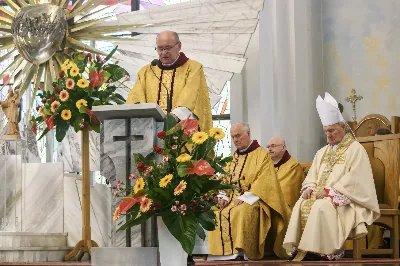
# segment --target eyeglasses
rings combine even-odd
[[[168,52],[169,51],[178,44],[181,42],[179,40],[178,42],[173,45],[174,46],[159,47],[155,47],[155,49],[156,51],[162,53],[160,52],[166,51]]]
[[[266,147],[267,149],[274,148],[281,146],[283,146],[283,144],[278,144],[280,145],[271,144],[273,145],[267,145]]]

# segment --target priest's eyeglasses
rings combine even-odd
[[[274,148],[281,146],[283,146],[283,144],[279,144],[277,145],[273,144],[271,145],[267,145],[266,147],[267,149]]]
[[[169,51],[178,44],[181,42],[179,41],[172,46],[159,47],[155,47],[155,49],[156,51],[162,53],[160,52],[166,51],[168,52]]]

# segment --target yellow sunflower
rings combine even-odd
[[[186,182],[182,180],[174,190],[174,195],[176,196],[182,194],[183,192],[186,188],[187,183]]]
[[[61,70],[65,72],[72,67],[72,65],[69,59],[67,59],[63,64],[61,67]]]
[[[73,77],[77,76],[80,72],[79,73],[79,68],[75,67],[73,67],[70,71],[70,75]]]
[[[174,175],[170,174],[168,175],[167,175],[163,178],[160,180],[159,185],[161,188],[165,188],[169,183],[172,180],[173,176]]]
[[[217,128],[212,128],[210,131],[210,136],[214,138],[215,139],[223,139],[225,137],[225,133],[221,130],[223,129]]]
[[[63,102],[67,101],[69,98],[69,94],[66,90],[62,90],[60,93],[60,100]]]
[[[69,89],[73,89],[75,85],[75,83],[73,79],[67,79],[66,82],[66,88]]]
[[[85,88],[89,86],[89,81],[84,78],[83,78],[79,80],[78,81],[77,85],[81,88]]]
[[[144,179],[142,178],[141,178],[137,179],[137,180],[134,187],[134,192],[135,194],[139,191],[144,189],[145,184],[144,183]]]
[[[77,109],[80,109],[81,106],[87,106],[87,101],[83,99],[81,99],[77,101],[76,104]]]
[[[199,145],[205,142],[208,138],[208,134],[204,132],[196,132],[194,135],[193,133],[192,140],[195,144]]]
[[[72,115],[71,116],[71,111],[66,109],[62,111],[61,116],[63,120],[68,120],[70,119]]]
[[[143,213],[147,212],[150,208],[152,205],[152,200],[145,197],[143,197],[140,204],[140,211]]]
[[[182,163],[187,162],[191,160],[192,156],[188,155],[190,154],[184,153],[186,154],[183,154],[176,158],[176,161],[180,163]]]

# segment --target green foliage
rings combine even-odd
[[[128,198],[133,199],[141,198],[140,202],[136,200],[132,208],[140,206],[139,211],[141,215],[134,219],[130,219],[122,228],[127,228],[142,222],[154,215],[161,216],[170,233],[181,243],[182,247],[188,254],[192,253],[196,235],[204,239],[206,235],[205,230],[210,231],[214,230],[216,225],[216,217],[212,208],[216,206],[218,201],[216,195],[222,190],[235,191],[235,186],[224,183],[224,168],[233,158],[213,157],[213,150],[219,139],[223,138],[223,132],[219,129],[213,129],[209,133],[218,131],[219,135],[208,135],[203,132],[198,132],[198,121],[189,119],[182,121],[178,124],[173,116],[167,115],[164,121],[164,131],[157,133],[158,138],[163,141],[163,147],[154,146],[154,153],[160,156],[157,160],[148,160],[141,154],[133,154],[136,170],[130,177],[134,180],[133,189],[128,186],[124,189],[118,188],[118,193],[125,197],[129,194]],[[200,140],[199,136],[203,136],[203,141]]]
[[[42,124],[46,126],[41,138],[54,127],[45,124],[43,117],[51,117],[51,121],[54,121],[54,125],[56,132],[56,138],[59,142],[63,140],[69,127],[73,127],[76,133],[84,128],[92,129],[96,132],[100,132],[100,123],[91,111],[93,106],[116,104],[124,104],[125,100],[122,95],[116,93],[116,86],[112,83],[130,75],[121,67],[115,64],[106,64],[116,51],[116,46],[104,60],[99,56],[93,59],[91,54],[81,53],[74,53],[70,59],[65,61],[63,65],[57,81],[53,82],[54,92],[46,91],[38,93],[37,96],[41,98],[43,105],[37,109],[40,115],[34,119],[35,124],[31,127],[35,129]],[[85,71],[86,68],[90,70],[89,76]],[[81,106],[77,106],[78,102],[85,103]],[[53,107],[58,104],[58,108]]]

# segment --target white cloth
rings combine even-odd
[[[257,196],[250,192],[243,192],[245,193],[237,198],[240,200],[241,200],[246,203],[250,205],[252,205],[257,202],[260,198]]]
[[[225,199],[223,200],[229,201],[228,196],[227,198],[226,192],[222,191],[221,190],[217,196],[218,199]]]
[[[179,120],[184,120],[188,118],[191,119],[199,119],[186,107],[176,107],[171,113],[175,115],[175,116],[179,118]]]
[[[319,95],[316,101],[316,106],[321,122],[323,126],[329,126],[340,122],[344,122],[345,121],[338,107],[338,103],[336,101],[329,93],[325,92],[325,97],[323,100]]]

